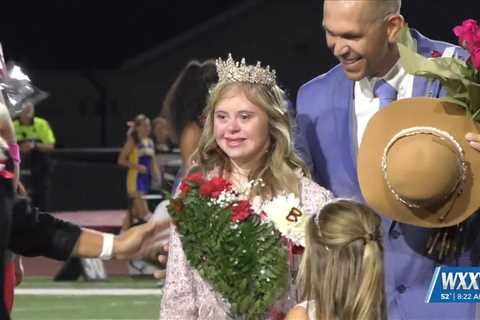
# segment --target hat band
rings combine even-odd
[[[467,173],[464,151],[460,144],[456,141],[454,137],[448,133],[439,129],[432,127],[424,127],[421,126],[417,127],[413,127],[401,130],[390,140],[384,150],[381,163],[381,167],[385,181],[389,190],[394,196],[395,198],[403,204],[411,208],[420,208],[423,206],[404,198],[397,193],[390,183],[387,172],[387,159],[388,153],[395,142],[404,137],[412,136],[418,134],[428,134],[436,136],[445,141],[449,142],[453,145],[457,155],[457,163],[461,173],[451,190],[443,197],[442,201],[446,201],[448,199],[455,193],[460,194],[463,190],[463,186],[466,179],[466,171]],[[443,220],[444,216],[440,218]]]

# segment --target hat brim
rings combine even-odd
[[[467,117],[464,108],[455,104],[432,98],[410,98],[398,100],[376,113],[369,122],[365,131],[358,155],[358,176],[362,194],[368,205],[383,215],[396,221],[417,226],[431,228],[440,228],[456,225],[464,221],[474,213],[480,206],[480,182],[478,177],[480,166],[480,153],[472,148],[465,139],[465,133],[470,132],[479,133],[479,125]],[[420,126],[434,127],[447,132],[460,144],[464,151],[467,167],[467,175],[463,190],[458,196],[454,195],[440,207],[427,209],[423,208],[411,208],[397,200],[386,184],[381,166],[381,162],[385,147],[395,134],[403,129]]]

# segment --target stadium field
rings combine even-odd
[[[123,277],[111,279],[107,282],[86,282],[82,281],[68,282],[55,282],[45,278],[28,278],[17,288],[14,309],[12,316],[13,320],[112,320],[116,319],[127,320],[158,320],[161,291],[156,281],[151,279],[132,279]]]

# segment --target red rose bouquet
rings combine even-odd
[[[207,180],[200,174],[194,174],[185,178],[180,186],[181,194],[176,198],[171,200],[168,210],[174,221],[180,236],[186,256],[190,264],[228,301],[232,315],[249,319],[263,319],[272,306],[286,291],[288,283],[288,272],[287,253],[281,242],[281,235],[275,229],[272,223],[263,221],[253,211],[250,202],[243,199],[242,195],[232,189],[231,184],[223,178],[217,177]]]
[[[457,26],[453,30],[459,39],[460,44],[465,47],[470,55],[469,59],[465,61],[457,57],[442,57],[441,53],[434,50],[431,57],[425,57],[417,53],[415,41],[412,38],[407,26],[401,31],[397,42],[400,53],[400,62],[407,72],[413,74],[440,80],[442,84],[448,91],[448,96],[440,99],[455,103],[465,108],[469,116],[475,120],[480,120],[480,30],[477,21],[470,19],[463,22],[462,26]]]

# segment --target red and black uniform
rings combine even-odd
[[[44,256],[59,260],[65,260],[69,258],[81,233],[80,227],[55,218],[47,213],[43,213],[31,206],[29,200],[22,198],[15,198],[13,190],[13,185],[12,180],[4,177],[1,173],[2,170],[13,171],[13,163],[9,157],[4,167],[0,168],[0,288],[4,288],[4,275],[5,261],[4,256],[7,249],[24,256]],[[6,303],[3,290],[0,290],[2,301],[0,304],[0,319],[5,320],[10,319],[6,307]],[[0,150],[6,156],[8,156],[8,150]]]

